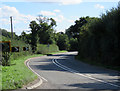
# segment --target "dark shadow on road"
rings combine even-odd
[[[100,90],[100,91],[103,90],[101,91],[108,89],[106,90],[109,91],[120,91],[120,88],[116,87],[117,88],[112,88],[114,87],[107,84],[102,85],[104,84],[103,83],[97,82],[93,83],[81,83],[69,84],[70,85],[64,84],[64,85],[72,87],[70,86],[75,87],[77,87],[77,89],[82,88],[86,89],[90,89],[93,88],[91,89],[95,91]],[[106,88],[107,89],[105,89],[105,88]]]
[[[63,65],[77,71],[82,74],[89,74],[94,75],[99,74],[97,75],[102,75],[104,74],[106,76],[120,76],[120,75],[119,71],[118,73],[113,71],[102,68],[97,67],[93,66],[90,65],[79,61],[74,60],[74,56],[76,55],[68,54],[58,54],[54,55],[50,54],[52,55],[48,55],[48,58],[40,60],[41,59],[36,59],[31,61],[35,64],[33,65],[29,65],[33,68],[37,70],[55,71],[68,72],[70,71],[67,71],[63,69],[62,69],[54,64],[53,64],[52,60],[54,60],[50,57],[56,56],[60,56],[61,57],[57,59],[58,62]],[[100,82],[98,83],[94,82],[96,83],[83,83],[71,84],[68,86],[73,86],[78,87],[82,86],[84,88],[91,87],[89,88],[94,88],[94,85],[98,85],[102,84]],[[120,78],[117,79],[117,80],[113,78],[112,80],[111,78],[111,83],[114,84],[116,84],[120,86]],[[103,80],[100,78],[99,78],[99,79]]]

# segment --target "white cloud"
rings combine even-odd
[[[25,26],[25,24],[29,24],[30,22],[31,21],[36,19],[36,17],[31,15],[27,15],[21,14],[15,7],[5,6],[7,5],[2,5],[2,7],[0,7],[0,20],[2,23],[2,27],[0,27],[8,30],[10,30],[10,16],[14,17],[13,18],[13,26],[19,27],[17,26],[22,25],[18,28],[14,30],[16,31],[13,31],[18,33],[19,31],[19,33],[22,32],[23,28],[22,30],[23,26]],[[28,27],[29,26],[25,27],[28,28]]]
[[[61,22],[65,19],[63,15],[59,15],[56,17],[54,17],[55,21],[57,22]]]
[[[67,21],[71,23],[74,23],[74,20],[72,20],[68,19]]]
[[[1,12],[0,17],[1,17],[4,16],[2,17],[12,16],[17,14],[18,16],[19,13],[16,9],[15,7],[3,6],[4,7],[0,8],[0,14]]]
[[[99,4],[96,4],[95,7],[96,8],[104,9],[104,6]]]
[[[60,10],[56,9],[53,11],[58,13],[61,12]]]
[[[55,16],[56,14],[52,12],[48,11],[41,11],[40,14],[44,16]]]
[[[58,15],[58,17],[62,20],[64,20],[64,16],[62,15]]]
[[[4,6],[0,8],[0,14],[1,12],[0,16],[1,18],[5,20],[5,19],[9,20],[10,18],[11,15],[13,18],[13,22],[17,23],[25,21],[33,20],[37,18],[34,16],[21,14],[19,12],[15,7],[5,6]]]

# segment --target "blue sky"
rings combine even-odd
[[[51,17],[55,19],[57,23],[57,27],[55,28],[57,32],[63,31],[63,32],[72,25],[73,25],[75,20],[79,19],[79,18],[84,16],[96,17],[100,17],[101,14],[106,12],[106,10],[110,10],[113,7],[117,7],[118,1],[109,1],[103,2],[99,0],[100,1],[92,1],[90,2],[82,0],[73,0],[65,2],[65,0],[63,0],[60,2],[54,1],[56,0],[51,1],[47,0],[47,2],[39,1],[34,0],[34,2],[29,2],[32,1],[32,0],[20,2],[18,1],[10,2],[12,1],[8,0],[1,3],[0,4],[0,18],[2,22],[2,24],[0,27],[1,28],[5,29],[9,31],[10,31],[10,18],[8,17],[12,16],[13,18],[13,24],[14,32],[18,35],[20,35],[22,31],[25,31],[30,30],[29,25],[30,21],[35,20],[38,16],[39,15],[43,15],[47,17],[51,18]],[[102,0],[104,1],[106,0]]]

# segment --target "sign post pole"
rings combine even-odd
[[[12,20],[12,16],[10,17],[11,25],[11,36],[13,40],[13,27]]]

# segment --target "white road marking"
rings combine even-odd
[[[113,84],[102,80],[98,79],[95,78],[90,76],[91,75],[86,75],[82,74],[77,71],[70,68],[61,64],[55,59],[53,59],[52,62],[59,67],[70,72],[74,73],[74,74],[82,76],[90,79],[104,83],[117,87],[119,87],[120,89],[120,86],[118,85]]]
[[[34,72],[37,76],[41,78],[47,82],[48,82],[46,78],[45,80],[45,78],[41,76],[30,67],[29,64],[30,61],[28,61],[27,64],[28,68]]]
[[[27,89],[33,89],[41,85],[43,82],[41,78],[38,79],[41,80],[37,83],[31,86],[26,88]]]

